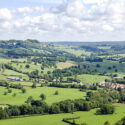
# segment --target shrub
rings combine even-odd
[[[107,104],[105,105],[103,105],[99,110],[98,109],[96,113],[99,114],[112,114],[116,111],[115,110],[114,106]]]
[[[9,92],[4,92],[4,95],[7,95],[8,93]]]
[[[36,83],[33,83],[32,86],[32,88],[36,88]]]
[[[30,68],[30,65],[27,64],[25,67],[26,68]]]
[[[24,88],[22,88],[22,93],[26,93],[26,89]]]
[[[16,93],[13,93],[14,98],[16,95]]]
[[[117,125],[125,125],[125,117],[123,118],[119,121],[116,123],[114,124]]]
[[[106,125],[110,125],[110,123],[111,122],[107,121],[103,124]]]
[[[57,91],[53,94],[58,95],[60,93]]]
[[[45,94],[41,94],[40,97],[42,100],[45,100],[46,98]]]
[[[10,89],[8,89],[8,93],[12,93],[12,90]]]

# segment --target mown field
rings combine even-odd
[[[77,65],[73,62],[69,61],[65,62],[59,62],[56,64],[58,69],[62,69],[71,67],[72,66]]]
[[[70,46],[64,46],[60,45],[62,46],[55,46],[56,49],[59,50],[67,52],[73,54],[77,56],[85,55],[90,56],[91,52],[86,52],[85,50],[81,49],[81,50],[76,47],[77,48]]]
[[[24,74],[16,72],[16,71],[5,69],[6,70],[2,73],[4,78],[5,75],[6,78],[11,76],[16,77],[23,78],[24,79],[28,79],[28,76]]]
[[[110,79],[110,78],[106,76],[92,75],[86,74],[82,74],[84,75],[78,75],[78,79],[82,81],[80,82],[87,83],[96,83],[104,81],[106,79]]]
[[[41,93],[42,95],[42,93],[46,95],[46,100],[45,100],[49,105],[55,102],[57,102],[68,99],[76,99],[83,98],[87,95],[86,94],[85,92],[82,92],[77,89],[60,88],[46,87],[39,87],[35,88],[27,87],[23,87],[26,89],[26,93],[22,93],[21,90],[17,89],[11,89],[12,91],[12,93],[8,93],[7,95],[4,95],[4,91],[5,92],[8,90],[4,87],[0,87],[0,104],[8,104],[17,105],[24,104],[28,97],[31,96],[35,99],[40,99],[39,95],[40,96]],[[59,93],[58,95],[54,95],[55,91],[58,91]],[[16,95],[14,98],[13,94],[16,93]]]
[[[96,83],[104,81],[106,79],[110,79],[110,77],[106,76],[95,75],[85,74],[81,74],[83,75],[78,75],[77,78],[78,79],[83,83],[87,84],[88,83]]]
[[[76,112],[73,114],[70,113],[66,114],[49,115],[37,116],[28,117],[22,118],[18,118],[5,120],[1,120],[0,123],[3,125],[67,125],[66,123],[62,122],[63,117],[64,118],[68,118],[73,117],[80,116],[80,119],[76,120],[77,121],[75,122],[80,124],[84,122],[88,124],[89,125],[103,125],[105,121],[110,121],[111,125],[115,125],[113,124],[115,123],[123,117],[125,116],[125,104],[115,104],[116,108],[115,114],[111,115],[95,115],[96,109],[92,110],[88,112]],[[37,120],[37,124],[36,122]]]

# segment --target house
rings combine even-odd
[[[15,77],[8,77],[9,80],[14,81],[24,81],[22,79]]]
[[[53,79],[53,82],[60,82],[60,80],[58,79]]]
[[[81,82],[79,83],[76,84],[78,85],[83,85],[83,83]]]
[[[104,87],[106,86],[110,88],[118,89],[119,88],[125,89],[125,84],[121,84],[109,82],[101,82],[97,84]]]
[[[114,79],[119,80],[123,79],[123,77],[114,77]]]

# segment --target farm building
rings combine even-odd
[[[22,79],[15,77],[8,77],[9,80],[16,81],[24,81]]]

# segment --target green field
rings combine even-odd
[[[125,73],[125,63],[123,62],[124,63],[119,63],[119,61],[110,61],[104,60],[103,62],[99,62],[87,63],[83,63],[88,65],[89,65],[89,66],[91,70],[95,70],[96,69],[98,73],[104,73],[102,72],[113,73],[121,73],[121,74]],[[96,67],[97,64],[100,64],[100,67]],[[108,67],[112,67],[111,68],[109,71]],[[114,65],[116,68],[113,68]],[[114,71],[117,69],[117,72]]]
[[[8,63],[12,61],[14,61],[23,62],[27,60],[24,58],[16,59],[12,59],[0,58],[0,63]]]
[[[110,79],[110,77],[104,76],[95,75],[85,74],[81,74],[83,75],[78,75],[77,78],[79,80],[83,83],[87,84],[88,83],[95,83],[104,81],[106,79]]]
[[[60,45],[62,46],[55,46],[56,49],[59,50],[67,52],[73,54],[77,56],[81,56],[82,54],[85,55],[90,56],[91,52],[86,52],[86,51],[82,49],[78,49],[77,47],[68,46],[64,46]]]
[[[5,71],[1,74],[0,79],[1,80],[9,80],[6,78],[10,77],[14,77],[28,80],[29,79],[27,75],[20,73],[17,72],[12,70],[5,69]]]
[[[68,118],[73,117],[80,116],[80,119],[76,120],[77,121],[75,122],[80,124],[84,122],[88,124],[89,125],[103,125],[105,121],[110,121],[111,125],[115,125],[113,124],[115,123],[123,117],[125,116],[125,104],[116,104],[116,110],[115,114],[111,115],[95,115],[96,109],[92,110],[88,112],[76,112],[73,114],[70,113],[66,114],[49,115],[39,116],[35,116],[22,118],[10,119],[6,120],[2,120],[0,121],[1,125],[67,125],[66,123],[62,122],[63,117],[64,118]],[[37,124],[36,122],[37,120]]]
[[[109,79],[109,77],[105,76],[94,75],[84,74],[82,75],[78,75],[78,79],[82,81],[80,82],[87,83],[95,83],[104,81],[105,79]]]
[[[68,68],[75,65],[75,63],[70,61],[66,61],[68,62],[59,62],[56,64],[58,69],[61,69]]]
[[[25,87],[26,89],[26,93],[22,93],[21,90],[16,89],[12,89],[12,93],[8,93],[7,95],[3,95],[5,91],[6,91],[8,90],[4,87],[0,87],[0,104],[8,104],[17,105],[24,104],[24,103],[29,96],[31,96],[35,99],[40,99],[40,97],[39,97],[41,93],[44,93],[46,96],[46,101],[48,105],[49,103],[49,105],[55,102],[57,102],[68,99],[76,99],[83,98],[87,95],[86,94],[85,92],[81,92],[77,89],[60,88],[46,87],[39,87],[32,89],[34,88],[29,87]],[[57,91],[58,89],[59,95],[54,95],[55,91]],[[16,97],[12,97],[13,93],[16,93]]]
[[[36,70],[40,71],[38,72],[41,73],[41,65],[39,64],[40,65],[29,64],[27,65],[30,65],[30,68],[28,68],[24,67],[28,64],[27,63],[13,63],[12,66],[21,71],[26,72],[31,72]],[[45,75],[48,71],[50,71],[52,72],[54,69],[55,68],[44,68],[43,72],[44,72]]]

